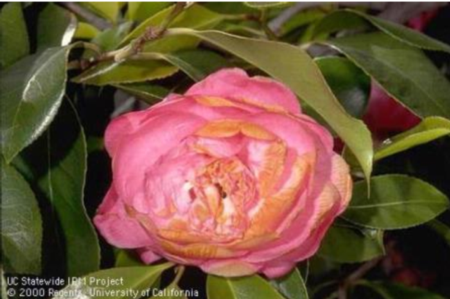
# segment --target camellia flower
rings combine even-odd
[[[227,69],[211,75],[188,90],[185,95],[171,95],[162,102],[146,110],[126,114],[113,120],[107,129],[105,139],[107,149],[112,158],[113,182],[94,220],[97,227],[108,242],[120,248],[137,249],[144,262],[151,263],[163,257],[176,263],[198,266],[206,272],[223,276],[242,276],[259,272],[271,277],[283,275],[293,268],[296,262],[306,259],[316,252],[321,240],[334,219],[345,209],[351,196],[352,182],[347,164],[333,150],[333,141],[330,132],[302,113],[296,96],[282,84],[264,77],[248,77],[244,71],[237,69]]]

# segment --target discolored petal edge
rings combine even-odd
[[[292,113],[297,114],[301,113],[299,102],[294,94],[291,90],[281,83],[266,77],[250,77],[241,69],[233,68],[235,69],[224,69],[212,74],[203,80],[192,86],[186,93],[186,95],[198,96],[202,95],[220,97],[237,101],[241,101],[247,99],[255,102],[255,104],[273,106],[278,106]]]

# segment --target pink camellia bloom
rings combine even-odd
[[[302,113],[295,95],[282,84],[264,77],[248,77],[244,70],[228,69],[214,73],[188,90],[185,95],[172,95],[160,103],[146,110],[126,114],[113,120],[107,129],[105,139],[107,149],[112,158],[113,182],[93,221],[109,243],[120,248],[137,249],[145,263],[151,263],[161,258],[181,264],[198,266],[208,273],[223,276],[242,276],[259,272],[271,277],[281,276],[293,268],[296,262],[306,259],[316,252],[325,233],[332,222],[346,207],[351,196],[352,182],[347,165],[340,156],[333,152],[333,141],[330,132]]]

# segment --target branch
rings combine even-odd
[[[102,18],[99,17],[90,11],[86,9],[78,4],[73,2],[60,2],[59,4],[75,14],[86,20],[86,21],[102,31],[108,29],[112,27],[110,23]]]
[[[267,22],[267,11],[266,9],[262,9],[261,12],[259,20],[258,20],[262,28],[266,35],[269,40],[277,40],[278,38],[268,25]]]
[[[376,266],[378,265],[380,261],[385,257],[381,256],[379,257],[371,260],[365,263],[355,271],[348,276],[340,285],[338,289],[338,294],[337,292],[338,299],[347,299],[347,292],[348,288],[356,284],[357,281],[363,277],[371,270]]]
[[[141,58],[148,59],[153,53],[141,53],[144,45],[147,42],[156,40],[164,36],[168,28],[175,18],[181,13],[182,13],[187,5],[185,2],[177,2],[168,16],[162,22],[160,26],[148,26],[143,33],[133,40],[127,45],[117,50],[103,53],[88,59],[83,59],[76,63],[71,61],[71,68],[79,68],[83,70],[88,68],[97,63],[104,61],[109,61],[113,60],[117,62],[122,61],[128,58]]]
[[[129,45],[118,51],[118,53],[114,55],[114,61],[120,61],[137,54],[142,51],[142,47],[146,42],[155,40],[161,38],[164,34],[169,26],[176,17],[181,13],[182,13],[187,4],[188,3],[182,2],[177,2],[170,13],[160,26],[156,27],[152,26],[147,27],[143,33],[129,44]]]

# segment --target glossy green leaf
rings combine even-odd
[[[322,257],[341,263],[357,263],[366,261],[385,254],[383,243],[383,231],[372,229],[359,229],[349,225],[335,224],[328,230],[326,235],[321,244],[318,254]]]
[[[57,117],[48,130],[47,141],[48,170],[45,176],[39,180],[39,184],[55,207],[61,223],[65,237],[67,268],[68,276],[80,276],[99,269],[100,263],[100,249],[97,235],[84,206],[84,190],[87,167],[87,147],[84,133],[75,110],[68,105],[62,108]]]
[[[363,34],[340,38],[328,41],[329,44],[337,48],[352,60],[376,80],[387,92],[420,117],[439,116],[450,118],[450,83],[445,77],[433,64],[422,51],[403,43],[383,32]]]
[[[402,298],[413,299],[446,299],[440,295],[431,292],[427,290],[416,287],[401,285],[401,284],[381,282],[372,282],[366,281],[360,285],[368,287],[386,299],[398,299]]]
[[[115,255],[115,267],[127,267],[142,266],[145,264],[136,256],[136,252],[134,252],[127,250],[122,249],[118,249]]]
[[[77,26],[77,28],[74,35],[75,38],[84,39],[91,39],[95,37],[96,35],[100,33],[100,31],[95,27],[87,23],[81,22],[79,22]]]
[[[354,117],[360,118],[365,112],[368,103],[371,83],[369,77],[359,68],[346,58],[338,57],[323,57],[315,60],[318,65],[328,84],[337,98],[344,107],[348,113]]]
[[[330,14],[327,14],[324,18],[320,20],[312,30],[312,36],[316,39],[320,36],[327,36],[332,33],[345,30],[358,30],[365,29],[371,26],[369,22],[357,15],[347,12],[343,10],[340,10]]]
[[[219,23],[222,19],[221,15],[213,12],[198,4],[193,4],[184,10],[181,14],[176,17],[169,27],[174,28],[183,27],[195,29],[208,29],[212,28]],[[122,41],[122,45],[124,45],[143,34],[147,28],[161,25],[165,19],[169,16],[174,6],[170,6],[154,15],[143,22]]]
[[[152,53],[157,58],[165,60],[173,65],[177,67],[185,73],[191,78],[195,81],[199,81],[215,71],[221,68],[229,66],[229,64],[227,60],[215,52],[203,50],[190,50],[186,51],[178,52],[170,54],[166,54]]]
[[[63,48],[50,48],[38,54],[26,57],[7,69],[0,72],[0,89],[2,92],[0,95],[0,102],[2,103],[1,116],[1,136],[2,152],[8,163],[25,147],[35,140],[45,129],[49,125],[56,113],[59,107],[65,91],[65,86],[67,78],[66,67],[67,57],[71,47],[65,47]]]
[[[131,20],[140,22],[146,19],[151,17],[171,4],[170,2],[128,2],[127,18]]]
[[[158,85],[154,85],[144,82],[139,83],[123,84],[114,85],[115,87],[124,91],[140,99],[141,99],[150,104],[155,104],[163,99],[169,94],[169,90],[165,88]]]
[[[100,251],[98,239],[93,226],[86,212],[84,204],[84,189],[87,166],[87,153],[85,137],[75,110],[67,100],[62,106],[46,133],[20,156],[32,171],[32,178],[37,181],[39,188],[55,211],[61,225],[65,240],[66,266],[68,276],[80,276],[99,269],[100,261]]]
[[[184,34],[196,36],[237,56],[256,66],[274,78],[282,82],[292,89],[300,98],[306,102],[323,117],[352,150],[357,156],[366,176],[369,177],[372,169],[372,141],[368,130],[362,122],[348,115],[332,93],[318,67],[308,55],[301,49],[285,43],[244,38],[217,31],[198,31],[187,29],[172,29],[170,34]]]
[[[114,23],[116,20],[118,16],[120,8],[120,3],[118,2],[80,2],[80,4],[92,11],[101,17],[102,17]]]
[[[97,45],[105,52],[110,51],[116,49],[119,45],[122,39],[128,34],[132,27],[132,22],[126,22],[121,24],[116,27],[106,30],[97,35],[93,38],[91,42]]]
[[[121,299],[140,298],[140,294],[147,293],[144,291],[153,284],[163,272],[173,265],[169,263],[159,265],[151,266],[134,267],[114,268],[100,271],[87,275],[77,282],[71,284],[63,289],[64,290],[52,299],[68,299],[67,294],[73,293],[78,294],[79,297],[85,299]],[[98,281],[117,281],[118,283],[109,287],[98,285]]]
[[[108,61],[102,62],[86,71],[73,80],[76,82],[98,85],[130,83],[164,78],[172,75],[179,69],[167,63],[162,61],[136,60],[129,60],[120,62]],[[217,23],[222,17],[196,4],[190,6],[173,21],[172,26],[176,26],[194,28],[209,28]],[[198,43],[198,38],[190,36],[167,36],[147,43],[143,48],[143,52],[151,52],[166,53],[178,51],[195,47]],[[147,26],[157,26],[161,24],[172,10],[171,6],[150,18],[144,22],[134,30],[122,41],[121,45],[124,45],[140,35],[146,30]]]
[[[2,260],[6,273],[33,274],[39,274],[41,269],[42,220],[38,205],[34,194],[28,184],[16,169],[6,164],[1,158],[1,246]]]
[[[207,295],[208,299],[221,299],[225,298],[230,299],[251,299],[255,298],[262,299],[283,299],[283,296],[276,290],[265,280],[257,275],[248,276],[236,278],[228,278],[208,275],[207,282]]]
[[[296,29],[300,29],[302,27],[316,22],[322,19],[326,15],[325,11],[321,8],[315,9],[310,9],[302,11],[293,16],[281,26],[280,31],[280,35],[284,35],[289,33]]]
[[[50,47],[66,46],[71,42],[77,27],[77,21],[75,16],[67,10],[66,10],[50,2],[39,14],[37,28],[37,40],[38,50]]]
[[[436,217],[449,207],[449,202],[447,197],[437,189],[431,185],[416,178],[400,175],[384,175],[371,178],[371,194],[369,199],[367,195],[367,189],[363,183],[357,182],[354,186],[352,199],[349,206],[343,216],[346,219],[352,222],[363,226],[380,229],[399,229],[406,228],[422,224]]]
[[[296,267],[291,272],[279,278],[271,280],[272,285],[287,299],[307,299],[309,298],[306,286],[300,272]]]
[[[170,76],[177,72],[179,69],[163,61],[151,60],[128,60],[120,62],[112,62],[108,61],[102,62],[91,68],[72,80],[75,82],[96,85],[118,84],[138,82],[160,79]]]
[[[399,24],[395,23],[363,13],[364,12],[349,9],[338,11],[328,16],[329,20],[324,22],[329,23],[328,27],[334,31],[341,29],[331,26],[333,24],[337,25],[343,21],[349,23],[347,20],[355,20],[353,26],[359,23],[355,19],[359,18],[361,22],[367,21],[371,24],[387,34],[398,40],[406,43],[412,46],[428,50],[441,51],[450,53],[450,45],[444,43],[415,30],[406,27]]]
[[[429,117],[422,120],[420,124],[409,130],[384,141],[382,145],[375,151],[374,160],[379,160],[384,158],[409,149],[416,146],[423,144],[450,134],[450,120],[439,117]]]
[[[0,64],[3,69],[29,54],[29,45],[27,29],[20,2],[13,2],[5,5],[2,9],[0,13]]]

